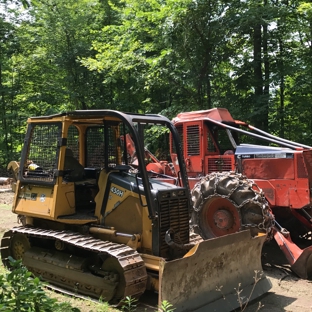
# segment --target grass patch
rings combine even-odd
[[[12,205],[5,204],[1,203],[0,205],[0,209],[8,210],[12,210]]]

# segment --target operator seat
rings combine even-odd
[[[66,148],[65,156],[64,171],[69,170],[69,172],[66,176],[66,179],[69,181],[73,181],[71,182],[82,180],[84,177],[84,168],[74,156],[72,151],[70,148]]]

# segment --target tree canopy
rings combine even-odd
[[[27,117],[78,109],[106,108],[138,113],[159,113],[171,118],[181,111],[199,110],[220,107],[228,108],[234,118],[249,122],[262,129],[289,139],[312,145],[312,82],[312,5],[309,1],[271,0],[230,1],[226,0],[25,0],[18,1],[0,0],[1,9],[0,20],[0,93],[0,121],[2,126],[0,130],[0,163],[4,168],[10,160],[19,158]]]

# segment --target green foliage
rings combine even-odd
[[[163,300],[165,301],[162,301],[161,305],[158,310],[160,312],[172,312],[176,309],[174,308],[173,308],[172,304],[170,304],[167,300]]]
[[[138,300],[135,298],[130,297],[132,296],[126,296],[126,297],[123,301],[122,311],[126,311],[131,312],[136,311],[137,305]]]
[[[109,306],[110,305],[106,302],[102,301],[102,299],[100,298],[98,303],[93,302],[91,303],[90,301],[90,312],[94,311],[99,312],[107,312],[120,311],[117,309],[115,309]],[[82,300],[82,305],[85,306],[85,300]]]
[[[227,107],[235,118],[249,122],[274,134],[312,145],[312,112],[309,108],[312,91],[310,82],[312,70],[311,40],[312,10],[309,1],[249,1],[135,0],[109,1],[71,0],[35,1],[18,1],[25,9],[4,7],[5,12],[0,17],[1,38],[0,43],[0,164],[3,168],[12,159],[18,160],[27,116],[52,114],[67,110],[80,109],[108,108],[131,112],[161,113],[172,119],[178,112],[219,107]],[[6,6],[12,2],[8,0],[3,2]]]
[[[0,275],[0,311],[23,312],[21,311],[33,312],[47,312],[68,311],[79,312],[79,309],[71,307],[67,302],[58,303],[56,299],[49,298],[46,294],[43,288],[43,285],[38,277],[33,277],[31,273],[21,264],[21,260],[17,261],[11,258],[10,263],[12,267],[12,271],[3,275]]]
[[[184,0],[174,1],[140,1],[126,0],[123,7],[117,9],[121,20],[119,24],[108,25],[102,29],[100,39],[93,42],[93,47],[96,52],[95,58],[84,58],[81,62],[91,70],[95,70],[105,73],[104,84],[115,85],[114,94],[114,100],[133,102],[132,106],[141,109],[146,112],[158,112],[173,106],[192,106],[196,109],[212,107],[212,97],[218,94],[217,90],[213,91],[211,79],[218,76],[220,72],[216,65],[224,60],[218,50],[227,37],[227,31],[222,32],[223,23],[228,19],[226,8],[218,7],[218,2],[208,8],[205,3],[199,2],[195,5],[193,1]],[[131,94],[125,91],[131,85]],[[227,51],[228,57],[231,51]]]
[[[131,312],[137,311],[137,306],[138,300],[129,296],[127,296],[124,300],[123,302],[122,311],[126,311]],[[161,304],[156,311],[157,312],[172,312],[176,309],[166,300],[163,300]]]

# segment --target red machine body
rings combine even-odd
[[[299,259],[303,252],[292,240],[297,242],[299,238],[306,237],[308,232],[312,230],[311,188],[312,184],[312,147],[274,136],[239,120],[234,120],[228,110],[224,108],[215,108],[208,110],[180,113],[173,121],[181,137],[181,146],[184,156],[191,189],[205,176],[215,172],[222,172],[233,171],[245,175],[248,179],[252,179],[263,192],[276,218],[275,239],[285,254],[293,269],[302,265],[307,266],[310,258],[312,262],[312,246],[304,250],[304,263],[299,264]],[[173,148],[171,154],[175,171],[179,173],[179,168],[175,165],[177,154]],[[297,274],[306,278],[310,273],[301,274],[297,269]],[[305,244],[309,240],[303,240]]]

